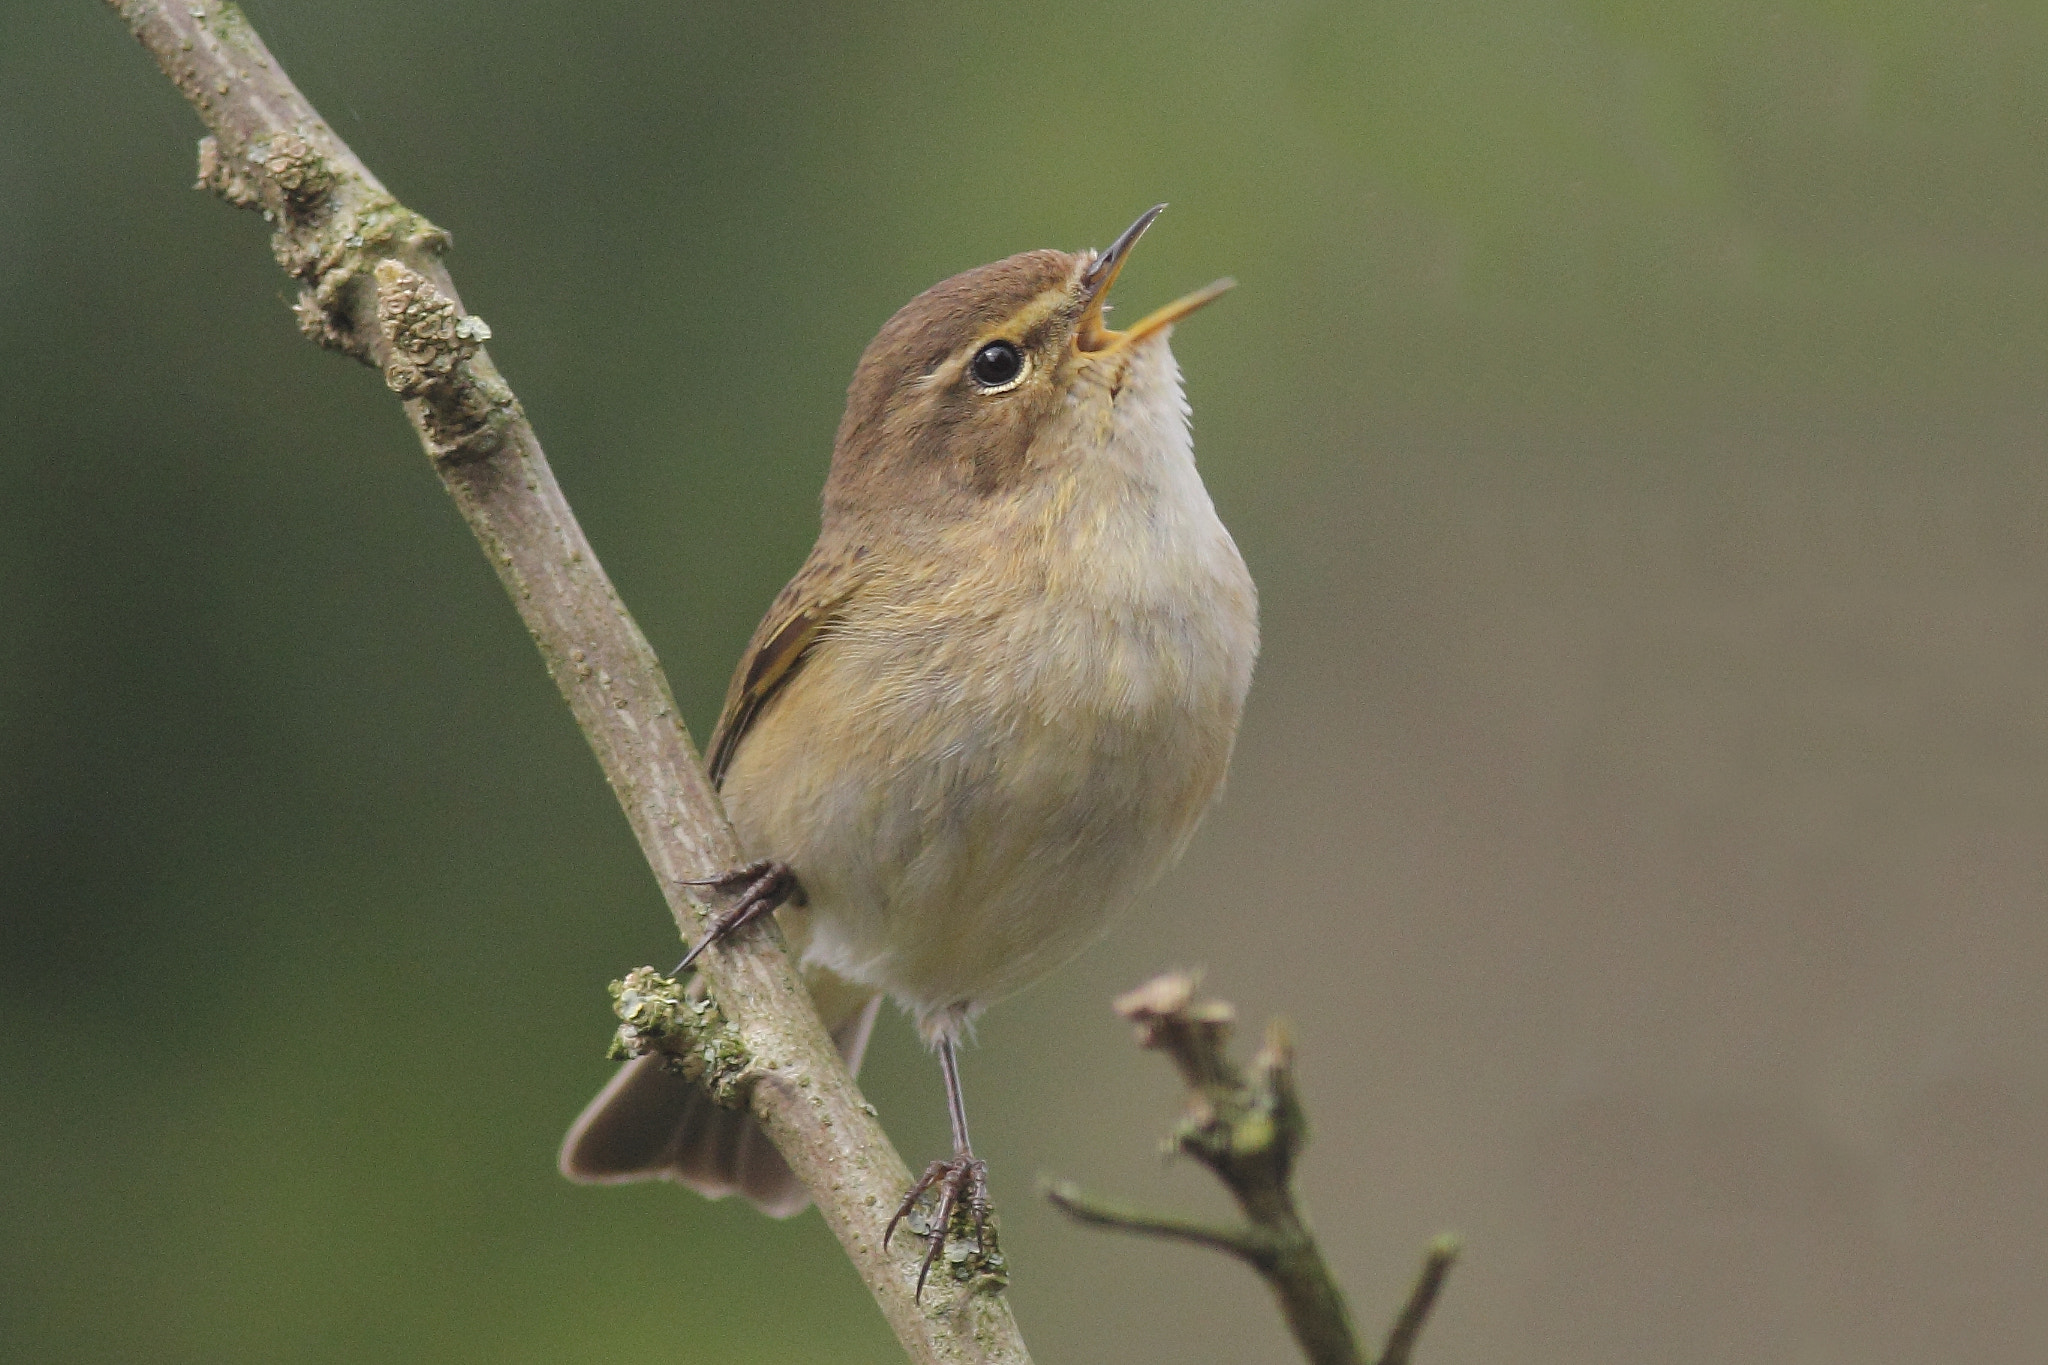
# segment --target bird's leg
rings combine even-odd
[[[883,1242],[886,1248],[895,1228],[929,1189],[938,1188],[939,1201],[929,1234],[929,1245],[921,1266],[914,1296],[918,1298],[931,1268],[949,1239],[954,1212],[963,1205],[972,1216],[976,1252],[987,1252],[986,1229],[989,1207],[986,1163],[974,1157],[969,1137],[954,1042],[948,1035],[940,1039],[938,1050],[946,1092],[954,1153],[952,1159],[933,1161],[907,1194],[885,1230]]]
[[[705,949],[794,898],[800,901],[802,889],[790,867],[780,862],[761,859],[712,878],[682,881],[683,885],[713,888],[719,892],[740,893],[734,903],[715,917],[703,935],[689,951],[672,975],[681,975]]]

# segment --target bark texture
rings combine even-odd
[[[655,657],[588,544],[515,397],[482,348],[490,329],[465,311],[442,261],[448,235],[396,201],[304,98],[236,7],[214,0],[108,0],[210,128],[200,147],[200,185],[272,222],[277,260],[299,283],[297,321],[310,338],[371,364],[402,402],[434,467],[491,561],[612,786],[686,941],[700,934],[710,909],[683,884],[736,867],[742,855]],[[700,959],[731,1044],[726,1085],[749,1104],[816,1202],[913,1361],[1015,1363],[1029,1360],[1006,1301],[990,1280],[935,1278],[919,1303],[912,1293],[922,1249],[909,1238],[884,1251],[882,1230],[911,1177],[842,1063],[773,931],[744,933]]]

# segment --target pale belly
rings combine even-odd
[[[723,786],[728,808],[751,854],[788,861],[807,891],[808,909],[796,918],[807,960],[892,995],[916,1012],[929,1032],[946,1031],[1081,950],[1177,857],[1223,782],[1257,644],[1250,585],[1231,548],[1229,582],[1171,605],[1097,611],[1052,597],[941,618],[871,609],[821,644],[748,735]]]

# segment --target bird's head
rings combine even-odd
[[[897,311],[866,349],[851,384],[826,491],[827,513],[896,513],[912,507],[970,509],[976,500],[1012,490],[1115,446],[1144,448],[1151,428],[1169,422],[1180,432],[1185,410],[1166,340],[1174,323],[1218,297],[1235,282],[1223,279],[1158,309],[1123,331],[1108,327],[1104,317],[1109,289],[1163,205],[1149,209],[1102,252],[1030,251],[964,272],[932,287]]]

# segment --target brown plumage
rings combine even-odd
[[[1105,254],[1031,251],[954,277],[921,294],[886,323],[860,360],[837,435],[817,546],[763,618],[736,672],[709,748],[709,767],[750,856],[786,862],[805,894],[777,912],[825,1017],[856,1066],[880,993],[901,1001],[942,1056],[952,1104],[957,1159],[934,1167],[948,1198],[979,1201],[979,1166],[968,1150],[952,1045],[976,1012],[1076,952],[1176,858],[1223,781],[1257,646],[1255,590],[1195,471],[1178,370],[1166,345],[1171,324],[1227,287],[1223,281],[1116,333],[1103,326],[1104,296],[1150,213]],[[584,1181],[671,1177],[710,1195],[739,1190],[773,1213],[793,1212],[805,1199],[760,1135],[645,1061],[633,1063],[588,1108],[564,1144],[563,1171]]]

